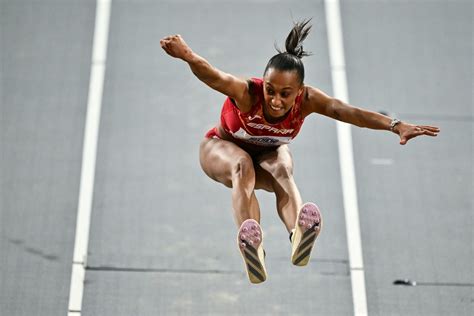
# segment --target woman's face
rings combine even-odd
[[[295,103],[296,97],[302,94],[303,90],[303,85],[301,84],[296,71],[281,71],[273,68],[269,68],[264,76],[264,97],[265,101],[264,108],[266,114],[273,118],[277,119],[283,117],[292,107]]]

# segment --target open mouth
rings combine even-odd
[[[276,107],[270,104],[271,109],[274,111],[279,111],[283,110],[283,107]]]

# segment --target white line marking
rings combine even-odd
[[[69,300],[68,311],[69,316],[76,316],[81,315],[82,301],[83,295],[89,235],[90,221],[94,184],[97,143],[98,137],[105,70],[109,23],[111,4],[111,0],[97,0],[96,7],[96,13],[91,68],[86,120],[84,134],[84,138],[81,175],[75,240]]]
[[[350,125],[342,122],[337,122],[337,127],[341,176],[345,214],[346,230],[348,245],[351,276],[352,291],[354,310],[354,315],[367,315],[367,304],[361,239],[355,173],[354,168],[352,139]],[[334,92],[334,97],[349,103],[346,73],[341,20],[339,0],[325,0],[325,7],[329,46],[329,51],[332,73],[332,80]]]

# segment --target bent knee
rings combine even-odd
[[[255,179],[255,171],[252,159],[248,156],[244,156],[237,158],[233,164],[232,169],[232,178],[235,179]]]
[[[278,163],[273,166],[271,174],[276,179],[287,179],[293,177],[293,167],[291,164],[283,163]]]

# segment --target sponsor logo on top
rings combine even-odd
[[[278,129],[274,127],[263,124],[249,122],[248,124],[247,122],[247,126],[257,129],[261,130],[265,130],[276,134],[287,135],[285,134],[290,134],[295,130],[293,129]]]

